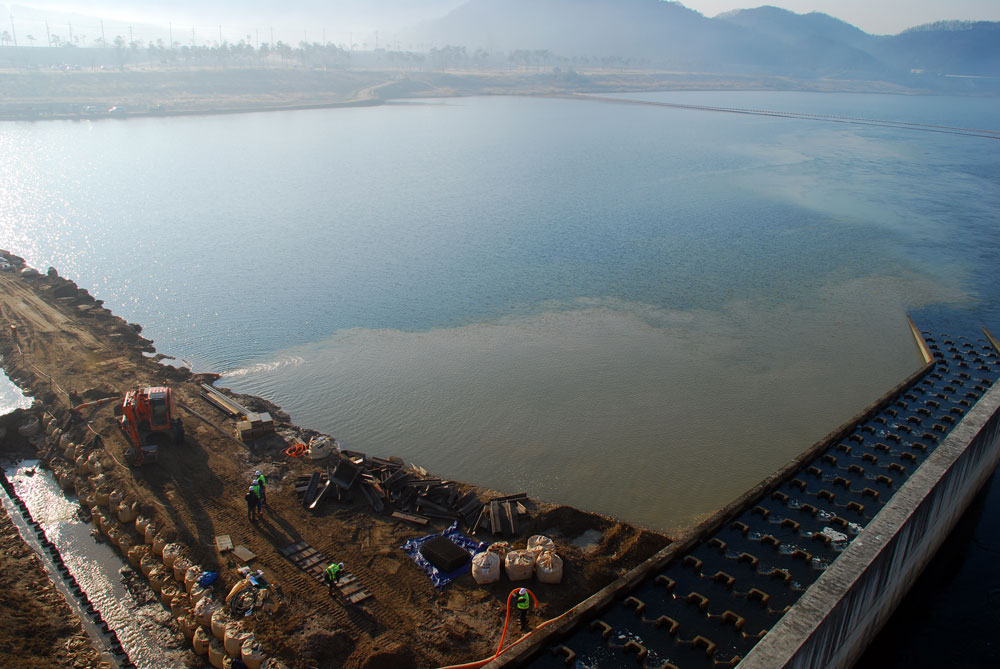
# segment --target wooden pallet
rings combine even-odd
[[[351,574],[345,574],[339,578],[334,587],[338,592],[342,600],[349,605],[353,605],[372,597],[372,594]]]
[[[303,540],[279,550],[281,554],[320,583],[325,581],[324,574],[326,569],[332,561]],[[351,574],[346,572],[341,574],[334,588],[344,605],[353,605],[373,597],[372,593],[366,588]]]

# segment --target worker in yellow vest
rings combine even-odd
[[[262,486],[258,482],[254,482],[250,487],[251,490],[254,494],[257,500],[256,506],[256,510],[258,518],[259,518],[262,512],[262,503],[264,494]]]
[[[531,595],[527,589],[522,587],[517,592],[516,604],[520,614],[520,621],[522,631],[529,629],[527,618],[529,610],[531,606]]]
[[[341,572],[344,568],[344,563],[342,562],[330,564],[325,570],[324,575],[328,588],[328,592],[332,595],[334,586],[339,578]]]
[[[266,479],[260,470],[255,471],[253,483],[257,485],[259,490],[259,495],[262,506],[267,506],[266,491]]]

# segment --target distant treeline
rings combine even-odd
[[[191,67],[224,69],[240,68],[370,69],[412,71],[477,70],[568,71],[575,67],[618,68],[641,68],[646,64],[641,59],[610,56],[582,56],[564,57],[548,49],[516,49],[505,51],[470,50],[463,46],[432,47],[425,51],[381,50],[348,50],[334,44],[302,41],[296,46],[278,40],[274,45],[264,42],[257,47],[245,41],[198,45],[174,44],[170,47],[161,40],[144,44],[135,41],[128,43],[118,36],[109,46],[80,47],[67,43],[51,48],[14,46],[4,39],[4,48],[0,48],[0,68],[73,70],[84,69],[186,68]]]

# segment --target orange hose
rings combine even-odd
[[[300,457],[305,454],[307,450],[307,446],[300,442],[294,444],[290,446],[285,450],[285,454],[289,457]]]
[[[441,669],[479,669],[511,649],[529,636],[533,632],[528,632],[512,643],[506,649],[502,649],[510,619],[510,615],[511,611],[510,606],[512,597],[521,588],[517,588],[510,592],[507,599],[506,614],[501,639],[496,652],[492,657],[485,659],[462,664],[452,665],[438,668]],[[541,629],[559,620],[569,613],[571,609],[556,617],[546,621],[537,626],[534,631]],[[537,597],[530,590],[526,590],[533,600],[536,608],[538,604]]]

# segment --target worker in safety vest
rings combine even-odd
[[[258,511],[259,501],[255,491],[254,486],[250,486],[248,493],[244,496],[247,504],[248,518],[251,522],[255,520],[255,515]]]
[[[520,614],[521,629],[525,630],[529,629],[527,617],[531,604],[531,596],[527,589],[522,587],[517,592],[516,604]]]
[[[254,475],[254,483],[258,485],[260,491],[259,495],[262,506],[267,506],[266,495],[266,480],[262,472],[258,470]]]
[[[344,568],[344,564],[342,561],[338,563],[330,564],[323,573],[328,586],[329,593],[332,594],[334,586],[339,578],[341,572]]]
[[[256,504],[256,509],[259,518],[262,510],[262,501],[264,493],[263,488],[259,483],[255,481],[250,487],[257,499]]]

